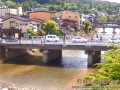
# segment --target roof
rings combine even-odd
[[[80,15],[80,13],[71,11],[69,10],[65,10],[61,12],[69,12]]]
[[[12,18],[22,21],[27,21],[28,23],[29,19],[18,16],[12,16],[8,18],[3,20],[4,21],[9,19]]]
[[[40,19],[34,18],[32,19],[28,19],[31,21],[42,23],[46,22],[45,21]]]
[[[67,21],[70,22],[68,21],[75,22],[78,20],[69,19],[64,19],[61,21]]]
[[[32,13],[41,12],[52,13],[57,13],[53,11],[35,11],[33,12],[29,12],[27,13]]]

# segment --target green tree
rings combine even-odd
[[[93,26],[91,22],[89,21],[85,21],[82,25],[82,29],[85,33],[89,33],[92,29],[93,31]]]
[[[44,36],[45,34],[46,33],[42,30],[38,30],[38,34],[41,36]]]
[[[106,16],[102,16],[98,18],[98,21],[99,23],[103,23],[107,22],[107,17]]]
[[[118,85],[120,86],[120,45],[115,44],[109,47],[113,48],[112,49],[108,51],[104,54],[103,53],[102,57],[105,61],[104,63],[100,63],[95,65],[96,67],[97,65],[98,71],[97,73],[92,73],[85,77],[85,80],[96,81],[98,81],[98,83],[92,85],[102,86],[107,85],[107,86]],[[116,81],[114,80],[118,81],[116,83],[112,82],[111,82],[109,80],[114,81],[112,80]],[[105,81],[109,81],[109,82],[106,83],[105,84]],[[99,83],[102,81],[104,82],[104,83]],[[105,88],[104,90],[106,90]],[[112,90],[111,88],[110,90]],[[118,90],[117,88],[116,90]]]
[[[28,28],[27,30],[27,34],[29,34],[33,36],[36,36],[36,32],[31,28]]]
[[[55,22],[56,21],[51,20],[47,20],[45,23],[45,30],[47,34],[51,34],[60,35],[60,33],[58,27]]]

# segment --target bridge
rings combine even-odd
[[[101,55],[101,51],[106,51],[110,49],[109,46],[108,48],[109,43],[103,42],[95,42],[89,41],[86,43],[72,43],[69,39],[64,42],[63,41],[57,42],[44,42],[43,39],[38,40],[36,41],[32,39],[28,40],[29,41],[25,40],[20,40],[17,42],[1,43],[0,46],[0,58],[1,58],[3,62],[7,62],[10,58],[11,59],[24,55],[26,53],[27,49],[40,49],[38,50],[42,51],[43,55],[43,63],[47,63],[54,60],[58,60],[58,59],[62,58],[62,50],[84,50],[87,55],[88,53],[88,66],[91,66],[96,63],[99,63],[101,58],[100,55]]]
[[[100,25],[95,25],[94,28],[120,28],[120,25],[114,24],[104,24]]]

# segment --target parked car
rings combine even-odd
[[[46,35],[45,40],[47,42],[58,42],[60,39],[55,35]]]
[[[114,38],[110,38],[109,40],[108,38],[108,43],[120,43],[120,39]]]
[[[76,37],[72,38],[72,43],[86,43],[88,40],[82,37]]]
[[[1,40],[2,43],[9,42],[18,42],[18,39],[17,39],[13,37],[3,37]]]

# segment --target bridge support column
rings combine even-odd
[[[25,53],[26,55],[26,50],[24,49],[10,49],[3,47],[5,46],[0,46],[0,57],[3,63],[5,63],[12,59],[14,59],[18,57],[23,56]]]
[[[1,59],[3,63],[7,62],[5,55],[5,50],[4,46],[0,46],[0,59]]]
[[[62,57],[62,50],[43,50],[43,63],[47,63],[51,61],[61,59]]]
[[[103,28],[103,33],[106,33],[105,28]]]
[[[101,56],[101,51],[86,51],[86,52],[88,55],[88,67],[90,67],[94,64],[96,63],[100,63],[100,58],[101,60],[100,54]]]
[[[115,32],[116,28],[113,28],[113,32],[111,33],[115,34],[116,32],[116,30]]]

